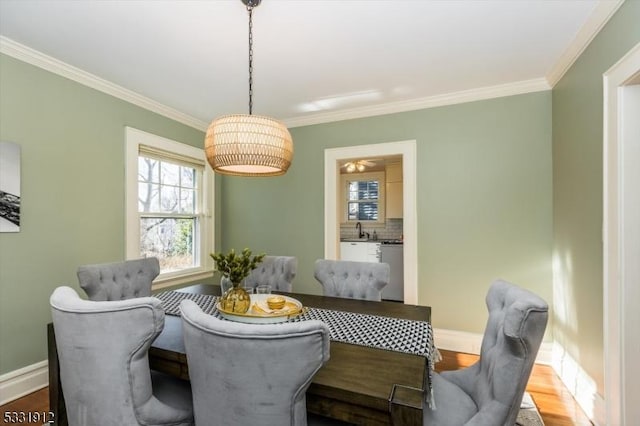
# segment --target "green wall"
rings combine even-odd
[[[640,1],[630,0],[625,2],[553,90],[553,219],[554,223],[553,254],[556,281],[554,291],[554,337],[596,382],[600,394],[604,394],[603,357],[603,251],[602,247],[603,193],[603,96],[602,75],[634,46],[640,41]]]
[[[552,296],[551,255],[552,215],[551,92],[548,91],[417,111],[295,128],[291,129],[295,147],[293,165],[285,176],[265,179],[225,177],[222,183],[222,239],[224,249],[249,246],[256,251],[298,256],[299,266],[294,288],[299,292],[320,293],[322,288],[313,277],[313,262],[324,255],[323,237],[324,233],[324,149],[329,148],[415,139],[417,143],[417,192],[419,303],[433,306],[433,326],[446,329],[483,333],[486,320],[486,308],[483,303],[489,284],[496,278],[501,277],[531,289],[550,301]]]
[[[82,264],[123,260],[124,253],[124,127],[129,126],[196,146],[202,146],[204,134],[194,129],[4,55],[0,55],[0,140],[18,143],[22,148],[21,177],[22,216],[20,233],[0,233],[0,375],[46,359],[46,324],[51,321],[48,299],[54,288],[60,285],[71,285],[77,289],[76,268]]]
[[[291,129],[296,149],[293,165],[285,176],[266,179],[217,177],[217,240],[224,249],[247,247],[273,254],[292,254],[299,257],[299,271],[295,286],[300,291],[319,294],[320,288],[313,278],[313,261],[323,256],[323,154],[327,148],[413,139],[417,140],[419,303],[432,305],[434,327],[481,333],[487,316],[481,301],[491,280],[499,276],[529,288],[554,301],[551,328],[555,338],[597,383],[602,392],[602,82],[602,74],[640,40],[640,2],[627,0],[552,92],[542,92],[430,109]],[[0,235],[0,374],[46,359],[45,326],[50,320],[48,297],[56,286],[67,283],[77,288],[75,270],[79,264],[123,259],[124,255],[124,126],[129,126],[197,146],[202,145],[203,133],[130,104],[0,54],[0,139],[22,145],[22,232]],[[551,256],[557,285],[552,289]]]

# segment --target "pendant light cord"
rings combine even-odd
[[[253,90],[252,88],[253,84],[253,80],[252,76],[253,68],[252,64],[253,62],[253,45],[252,22],[252,15],[253,7],[250,2],[247,5],[247,9],[249,16],[249,57],[248,55],[249,63],[249,115],[253,114],[252,113],[253,102],[252,100]]]

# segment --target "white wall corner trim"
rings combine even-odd
[[[637,381],[626,378],[637,377],[637,349],[640,344],[640,338],[637,333],[637,284],[640,274],[636,261],[640,256],[640,237],[638,215],[640,204],[635,185],[638,179],[637,160],[640,156],[639,130],[636,120],[640,103],[636,78],[640,78],[640,42],[603,74],[603,284],[604,306],[604,388],[606,407],[606,424],[613,425],[633,423],[637,419],[640,409],[637,403]],[[633,82],[636,86],[628,86]]]
[[[479,355],[481,349],[483,334],[473,333],[461,331],[434,328],[434,340],[437,348],[439,349]],[[543,342],[538,352],[536,359],[536,363],[546,365],[551,365],[552,361],[553,345],[551,342]]]
[[[87,72],[33,49],[16,42],[9,38],[0,35],[0,53],[5,54],[21,61],[25,62],[112,96],[176,121],[201,131],[206,131],[208,123],[193,117],[118,85]]]
[[[0,378],[0,405],[3,405],[48,386],[48,361],[44,360],[39,362],[2,375]]]
[[[585,371],[575,359],[558,343],[554,341],[553,348],[553,353],[552,368],[556,373],[583,410],[589,419],[597,426],[607,424],[605,418],[605,403],[603,398],[597,391],[597,386],[595,382]]]
[[[297,127],[374,116],[411,111],[456,104],[529,93],[550,90],[551,88],[544,77],[529,80],[472,89],[398,102],[392,102],[376,105],[330,112],[326,112],[291,118],[282,120],[289,127]]]
[[[624,2],[624,0],[609,0],[607,1],[599,1],[591,14],[585,23],[579,30],[574,39],[551,69],[546,76],[548,83],[551,87],[555,86],[580,56],[604,26]]]

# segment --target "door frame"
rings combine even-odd
[[[625,110],[624,100],[625,88],[633,78],[640,76],[640,43],[639,43],[603,75],[604,105],[603,130],[603,238],[604,352],[604,367],[606,424],[614,425],[623,424],[631,418],[640,416],[640,408],[632,404],[633,396],[626,394],[625,378],[631,373],[637,354],[632,355],[640,345],[640,337],[635,333],[624,332],[634,324],[626,324],[625,318],[637,311],[639,301],[629,295],[638,293],[634,288],[640,280],[640,272],[637,266],[640,258],[640,234],[637,230],[640,225],[640,197],[631,193],[637,186],[630,185],[633,180],[640,180],[640,171],[637,165],[640,160],[640,142],[625,136],[625,120],[629,115]],[[632,226],[637,227],[635,232],[625,232]]]
[[[383,156],[401,155],[403,164],[403,191],[404,281],[404,304],[418,304],[418,255],[417,241],[418,233],[416,192],[417,182],[416,159],[417,151],[415,139],[403,141],[325,149],[324,194],[325,213],[324,222],[325,229],[324,254],[325,259],[338,259],[340,237],[339,232],[339,205],[336,198],[339,193],[339,161],[356,158],[369,158]]]

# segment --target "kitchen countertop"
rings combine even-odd
[[[378,243],[388,245],[388,244],[401,245],[403,244],[403,240],[397,239],[377,239],[379,240],[360,238],[346,238],[339,240],[342,242],[355,242],[374,243]]]

